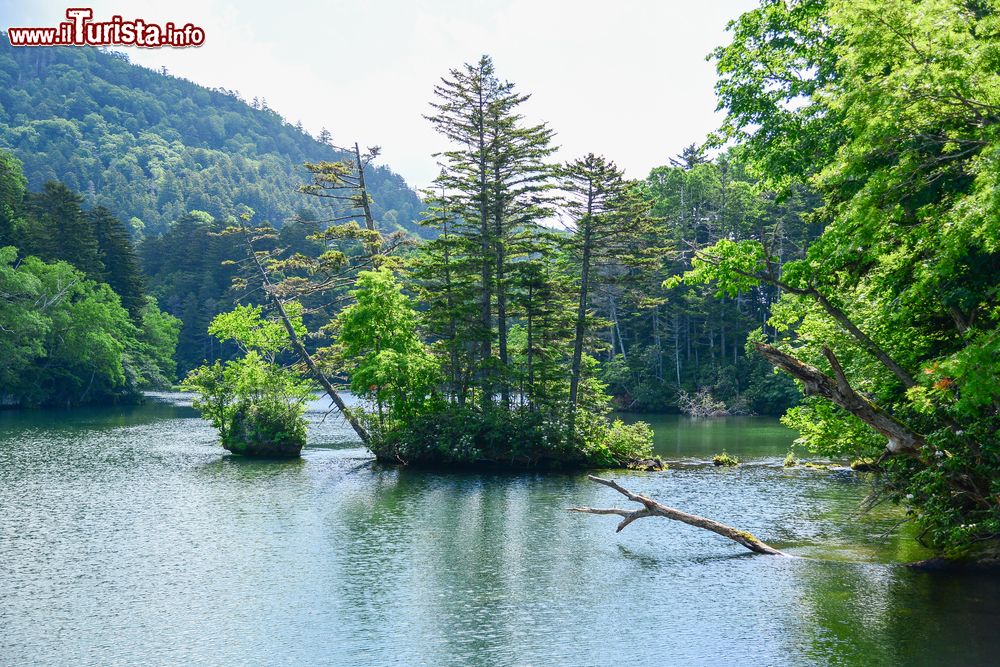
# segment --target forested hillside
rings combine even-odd
[[[23,162],[29,188],[39,190],[46,181],[57,180],[83,195],[86,206],[106,206],[127,222],[135,234],[156,235],[193,209],[219,217],[230,215],[238,203],[254,208],[258,217],[278,225],[302,209],[314,206],[295,191],[307,179],[302,163],[344,158],[331,144],[352,145],[356,137],[313,137],[255,99],[249,105],[235,91],[211,90],[179,78],[131,64],[126,55],[93,49],[56,48],[15,49],[4,36],[0,41],[0,147],[9,149]],[[420,200],[399,176],[386,167],[372,166],[368,175],[374,218],[384,230],[402,229],[419,233]]]

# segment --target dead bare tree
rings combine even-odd
[[[589,475],[589,479],[614,489],[629,499],[642,505],[641,509],[629,510],[614,508],[571,507],[569,511],[593,514],[611,514],[623,517],[616,530],[618,533],[635,520],[643,517],[658,516],[677,521],[713,532],[736,542],[753,552],[758,554],[788,556],[788,555],[763,542],[750,533],[720,523],[713,520],[684,512],[661,504],[656,501],[628,490],[611,480]]]

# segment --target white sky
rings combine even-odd
[[[728,41],[725,23],[757,4],[752,0],[356,0],[265,2],[261,0],[178,0],[139,2],[89,0],[68,6],[92,6],[96,20],[107,20],[114,14],[156,22],[194,23],[207,31],[204,47],[187,49],[127,49],[133,61],[152,67],[166,66],[169,72],[207,86],[239,90],[245,99],[266,98],[268,105],[294,123],[298,119],[315,136],[323,126],[330,129],[336,142],[383,146],[383,161],[415,187],[427,186],[438,170],[430,154],[444,146],[422,115],[427,113],[434,83],[450,69],[490,53],[500,75],[533,96],[522,108],[529,121],[547,121],[556,132],[559,159],[571,159],[592,151],[611,158],[637,179],[716,127],[713,65],[704,59],[712,48]],[[0,26],[53,26],[63,19],[68,0],[0,0]]]

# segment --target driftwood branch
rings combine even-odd
[[[751,534],[706,518],[684,512],[661,504],[645,496],[636,494],[621,486],[615,481],[590,475],[589,479],[614,489],[629,499],[642,505],[642,509],[630,510],[608,508],[572,507],[570,511],[593,514],[616,515],[624,517],[617,527],[616,532],[620,531],[637,519],[652,516],[659,516],[684,523],[713,532],[736,542],[755,553],[771,555],[787,555],[761,541]]]
[[[915,455],[924,443],[923,437],[859,394],[851,387],[837,358],[829,347],[823,350],[835,374],[835,378],[831,378],[819,370],[768,344],[755,341],[754,345],[758,352],[773,365],[785,371],[803,383],[805,394],[822,396],[851,413],[888,439],[887,453]]]

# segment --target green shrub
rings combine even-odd
[[[603,416],[577,415],[575,437],[571,436],[566,419],[555,419],[543,412],[520,408],[509,410],[495,409],[484,413],[476,409],[441,402],[393,430],[381,433],[371,447],[376,456],[383,461],[430,465],[464,465],[523,468],[582,468],[623,467],[652,458],[652,431],[646,423],[626,424],[619,420],[608,422]]]
[[[739,465],[739,461],[736,457],[729,455],[725,450],[720,454],[715,455],[712,460],[714,465],[719,466],[735,466]]]
[[[183,390],[196,392],[198,396],[193,401],[194,407],[218,429],[222,446],[233,453],[251,456],[298,456],[306,441],[306,430],[303,416],[305,403],[312,395],[311,386],[292,371],[276,364],[275,355],[287,346],[287,336],[282,325],[261,319],[261,307],[238,306],[234,311],[216,316],[208,330],[222,340],[235,340],[245,353],[243,357],[229,362],[202,366],[191,371],[181,385]]]

